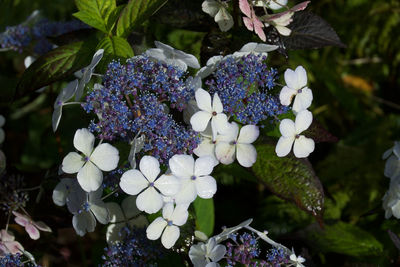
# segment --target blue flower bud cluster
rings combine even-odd
[[[226,242],[227,250],[225,256],[229,267],[230,266],[234,266],[238,263],[243,264],[247,266],[258,266],[256,262],[252,260],[255,259],[260,255],[260,250],[258,246],[258,242],[255,236],[248,233],[244,233],[240,235],[236,234],[231,235],[230,237],[233,242]]]
[[[150,241],[146,236],[145,229],[136,229],[125,227],[121,230],[121,234],[126,235],[122,242],[117,242],[110,246],[105,248],[105,255],[102,256],[103,260],[105,261],[102,266],[105,267],[111,267],[130,266],[134,267],[149,266],[157,266],[155,261],[163,257],[163,248],[155,242]]]
[[[268,266],[275,267],[280,267],[280,266],[289,264],[289,256],[291,255],[287,255],[283,249],[273,248],[271,249],[270,249],[266,257],[269,264]]]
[[[148,152],[162,162],[166,162],[175,154],[191,154],[200,142],[198,134],[192,130],[182,125],[176,121],[172,114],[174,110],[181,111],[186,107],[187,103],[194,95],[194,88],[185,79],[185,73],[176,67],[158,62],[151,61],[148,57],[141,55],[129,59],[124,65],[117,61],[111,62],[103,79],[103,86],[95,89],[89,93],[83,106],[86,112],[93,112],[100,118],[97,122],[93,120],[88,128],[93,132],[97,132],[100,138],[107,140],[121,139],[128,142],[138,135],[145,135],[145,141],[143,152]]]
[[[275,86],[275,81],[277,74],[277,70],[273,69],[269,69],[265,63],[266,57],[261,55],[250,54],[239,59],[229,56],[225,58],[217,64],[216,70],[205,80],[205,84],[209,87],[210,94],[218,93],[224,107],[224,111],[227,115],[232,116],[241,123],[246,124],[252,124],[256,125],[260,122],[269,118],[273,118],[288,111],[286,107],[282,106],[278,98],[270,93],[271,89]]]
[[[24,180],[22,176],[16,175],[10,175],[6,174],[0,177],[0,206],[3,211],[7,212],[11,212],[18,209],[18,207],[25,207],[29,199],[28,193],[21,191],[17,191],[22,188],[23,188]]]
[[[35,45],[33,49],[36,54],[41,55],[46,53],[55,47],[47,38],[61,35],[63,34],[81,29],[88,28],[89,26],[77,20],[65,22],[54,22],[43,19],[32,26],[24,25],[23,24],[19,25],[6,27],[6,31],[0,34],[0,46],[4,49],[11,49],[20,52],[20,53],[34,41],[35,41]]]

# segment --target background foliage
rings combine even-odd
[[[388,235],[388,229],[400,235],[400,224],[395,218],[385,220],[381,201],[390,181],[383,176],[382,153],[400,138],[400,38],[400,2],[395,0],[321,0],[312,2],[307,9],[325,19],[336,31],[346,48],[328,47],[317,50],[302,50],[288,51],[289,62],[283,54],[271,53],[269,58],[270,66],[278,66],[281,73],[287,68],[302,65],[307,69],[315,99],[311,108],[318,122],[339,140],[335,143],[319,143],[309,160],[315,171],[310,168],[309,162],[298,162],[290,158],[275,161],[270,139],[259,141],[257,165],[250,171],[234,165],[218,167],[214,176],[220,184],[213,203],[196,202],[194,206],[196,214],[215,208],[215,232],[225,225],[231,226],[252,217],[257,228],[268,230],[272,238],[288,246],[292,245],[307,258],[307,264],[318,266],[389,266],[400,263],[398,251]],[[36,197],[37,204],[29,207],[36,219],[46,221],[56,232],[35,242],[24,240],[24,247],[32,250],[43,265],[87,266],[100,263],[105,243],[103,239],[105,229],[98,227],[97,231],[82,238],[75,235],[67,211],[52,204],[51,193],[57,181],[58,166],[66,152],[72,149],[72,138],[76,128],[87,127],[88,121],[82,121],[84,111],[66,106],[59,130],[54,134],[51,128],[52,105],[63,83],[51,84],[44,94],[33,93],[34,90],[46,84],[41,77],[30,76],[25,82],[32,86],[28,92],[19,80],[24,71],[23,60],[29,53],[6,52],[0,54],[1,113],[8,119],[5,126],[6,139],[2,149],[7,157],[8,171],[23,173],[29,186],[43,185],[44,191]],[[89,24],[105,33],[94,33],[95,43],[88,37],[80,47],[87,49],[104,48],[107,54],[125,58],[142,52],[147,47],[152,47],[155,39],[196,55],[204,64],[210,55],[232,52],[256,37],[237,27],[227,33],[221,33],[211,18],[201,11],[201,0],[187,1],[171,0],[146,22],[124,27],[119,26],[128,23],[132,15],[125,12],[118,20],[115,32],[110,34],[111,24],[100,20]],[[7,26],[19,24],[35,9],[40,9],[45,17],[55,21],[62,21],[89,16],[82,7],[79,12],[72,0],[45,1],[0,0],[0,32]],[[117,4],[136,5],[138,9],[152,1],[117,1]],[[197,221],[197,227],[207,233],[211,233],[210,222]],[[308,213],[309,202],[318,200],[322,209]],[[296,176],[283,173],[289,168],[295,169]],[[108,17],[114,16],[113,10],[103,7]],[[274,136],[274,131],[266,127],[264,135]],[[308,192],[315,192],[316,197],[307,198]],[[80,65],[84,66],[89,61],[83,57]],[[127,27],[135,32],[130,35],[126,32]],[[65,77],[74,70],[69,66]],[[134,49],[126,45],[125,36]],[[306,179],[310,188],[303,188]],[[0,224],[6,223],[1,215]],[[165,1],[153,1],[160,5]],[[20,228],[11,226],[15,232]],[[30,195],[35,200],[36,192]],[[282,199],[271,193],[276,192]],[[24,236],[19,232],[21,241]]]

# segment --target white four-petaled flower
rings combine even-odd
[[[195,161],[191,155],[174,155],[169,161],[169,166],[172,174],[181,180],[182,186],[179,192],[174,197],[177,204],[191,203],[195,200],[197,196],[206,199],[212,198],[217,190],[217,185],[215,179],[210,175],[213,169],[215,161],[211,156],[204,156],[199,158]]]
[[[290,260],[294,265],[296,267],[303,267],[305,266],[301,263],[305,262],[305,259],[303,257],[299,256],[297,256],[293,253],[294,254],[291,254],[289,258],[290,258]]]
[[[219,27],[221,31],[225,32],[232,28],[232,27],[234,23],[233,18],[227,10],[228,5],[225,2],[216,0],[205,0],[202,4],[202,10],[206,13],[213,17],[214,17],[215,22],[217,22]]]
[[[226,252],[226,247],[216,242],[215,238],[210,238],[207,243],[200,242],[196,245],[192,245],[189,251],[189,257],[195,267],[221,266],[217,262],[221,260],[224,256]]]
[[[73,82],[68,83],[66,87],[62,89],[62,90],[56,99],[55,103],[54,104],[54,110],[52,116],[52,125],[54,133],[57,129],[62,115],[62,109],[64,105],[68,100],[72,98],[72,97],[75,93],[78,87],[78,80],[71,81]]]
[[[241,128],[239,134],[239,129],[238,125],[234,122],[232,122],[225,132],[217,137],[217,143],[215,149],[216,156],[219,161],[224,164],[230,164],[237,158],[239,164],[245,167],[250,167],[256,162],[257,154],[256,150],[252,144],[259,136],[259,130],[257,126],[253,125],[246,125]]]
[[[308,157],[309,154],[314,151],[315,144],[313,140],[304,136],[299,134],[308,129],[312,122],[313,117],[311,112],[307,110],[303,110],[297,114],[295,122],[289,119],[282,120],[279,128],[282,135],[278,141],[275,151],[279,157],[283,157],[287,155],[291,150],[293,144],[294,142],[293,151],[295,156],[299,158],[303,158]]]
[[[194,68],[200,68],[200,65],[196,57],[192,55],[176,49],[168,45],[162,43],[158,41],[155,41],[155,46],[158,48],[152,48],[147,50],[146,55],[151,58],[158,60],[166,64],[174,65],[186,72],[188,66]]]
[[[195,93],[195,97],[197,105],[200,110],[191,117],[190,122],[194,131],[201,132],[205,130],[211,118],[211,125],[213,140],[215,140],[218,132],[223,132],[228,125],[227,116],[223,113],[223,106],[221,100],[216,92],[212,101],[209,93],[203,89],[199,88]]]
[[[138,209],[147,213],[154,213],[160,210],[163,205],[163,200],[162,195],[157,191],[159,191],[166,196],[171,196],[176,194],[180,188],[180,181],[172,175],[162,175],[157,179],[160,172],[160,166],[158,161],[155,157],[149,156],[143,156],[139,164],[140,171],[136,170],[137,169],[130,170],[124,173],[121,178],[120,185],[121,189],[128,194],[133,195],[138,195],[136,202]]]
[[[179,205],[174,208],[174,204],[169,203],[164,206],[162,213],[162,217],[157,218],[150,224],[146,230],[146,234],[148,239],[153,240],[157,240],[161,235],[161,242],[165,248],[169,249],[175,244],[180,235],[180,230],[178,226],[181,226],[186,223],[188,216],[188,212],[183,205]]]
[[[297,113],[308,108],[311,104],[313,97],[312,91],[307,86],[307,75],[305,70],[302,66],[298,66],[294,71],[290,69],[286,70],[284,75],[286,84],[282,89],[279,96],[281,104],[287,106],[292,102],[292,98],[295,97],[292,109]]]
[[[40,238],[40,234],[39,230],[41,231],[50,232],[52,231],[50,227],[45,224],[44,222],[40,221],[35,222],[29,217],[15,211],[11,212],[16,216],[15,218],[15,222],[20,225],[24,227],[27,233],[29,234],[30,238],[36,240]]]
[[[102,171],[109,171],[113,170],[117,167],[119,159],[119,153],[116,148],[107,143],[103,143],[99,145],[93,150],[95,139],[94,135],[87,129],[83,128],[76,131],[73,142],[76,149],[84,154],[83,156],[75,152],[71,152],[63,159],[62,168],[63,172],[71,174],[74,173],[78,173],[77,176],[78,181],[81,187],[87,192],[95,191],[101,186],[103,179]]]

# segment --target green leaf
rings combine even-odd
[[[65,78],[89,64],[92,57],[95,43],[88,40],[88,41],[72,43],[64,46],[61,46],[38,58],[23,74],[17,86],[16,92],[16,96],[19,97],[23,96],[29,93],[54,82]]]
[[[116,0],[76,0],[75,3],[79,10],[79,12],[72,14],[77,18],[89,25],[95,28],[100,30],[105,33],[110,33],[115,23],[117,17],[116,10]]]
[[[324,229],[321,229],[318,225],[313,225],[306,230],[306,236],[312,245],[322,252],[332,252],[358,257],[363,256],[382,255],[383,247],[381,243],[375,239],[375,237],[369,233],[354,225],[342,222],[339,222],[333,225],[325,225]]]
[[[129,58],[134,56],[134,53],[131,46],[130,45],[126,40],[120,37],[116,36],[108,37],[108,36],[103,39],[100,42],[97,47],[97,49],[104,49],[106,56],[108,55],[112,55],[113,57],[126,58],[124,59]]]
[[[322,220],[324,197],[322,186],[319,180],[308,161],[295,158],[289,156],[281,158],[277,157],[275,151],[275,147],[269,144],[263,144],[256,147],[258,156],[256,162],[252,168],[258,179],[272,192],[282,198],[293,202],[300,208],[310,213],[319,220]]]
[[[131,31],[139,26],[149,17],[165,4],[169,0],[130,0],[126,6],[121,13],[117,25],[117,33],[116,31],[117,36],[126,37],[131,33]]]
[[[214,209],[214,203],[212,198],[210,199],[203,199],[198,197],[194,202],[194,206],[196,217],[196,229],[203,232],[204,233],[208,236],[211,236],[213,232],[214,228],[214,222],[215,218]]]

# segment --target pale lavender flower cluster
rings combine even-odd
[[[205,84],[208,85],[210,94],[218,93],[224,108],[224,112],[229,116],[233,116],[240,122],[244,124],[251,124],[255,125],[267,119],[287,112],[288,109],[280,104],[279,99],[268,92],[275,86],[275,81],[277,74],[277,70],[268,68],[269,67],[265,64],[266,56],[251,53],[238,59],[234,57],[226,57],[216,65],[216,70],[205,80]]]
[[[87,112],[94,112],[99,118],[98,122],[92,121],[89,128],[92,132],[97,132],[102,139],[113,140],[117,138],[127,141],[131,140],[140,133],[146,137],[143,149],[144,152],[149,152],[158,159],[165,162],[175,154],[191,154],[200,141],[198,135],[192,130],[185,127],[177,122],[169,112],[169,108],[181,111],[186,107],[186,103],[194,96],[194,89],[184,79],[184,72],[176,67],[158,62],[154,62],[145,56],[137,56],[128,60],[126,64],[122,64],[118,61],[111,62],[103,79],[103,85],[94,89],[87,97],[83,107]]]
[[[258,246],[257,238],[253,235],[246,232],[240,235],[236,234],[232,234],[230,237],[233,242],[226,242],[227,250],[225,256],[229,267],[230,266],[234,266],[238,263],[243,264],[247,266],[257,266],[257,263],[252,260],[255,259],[260,255],[260,250]]]

